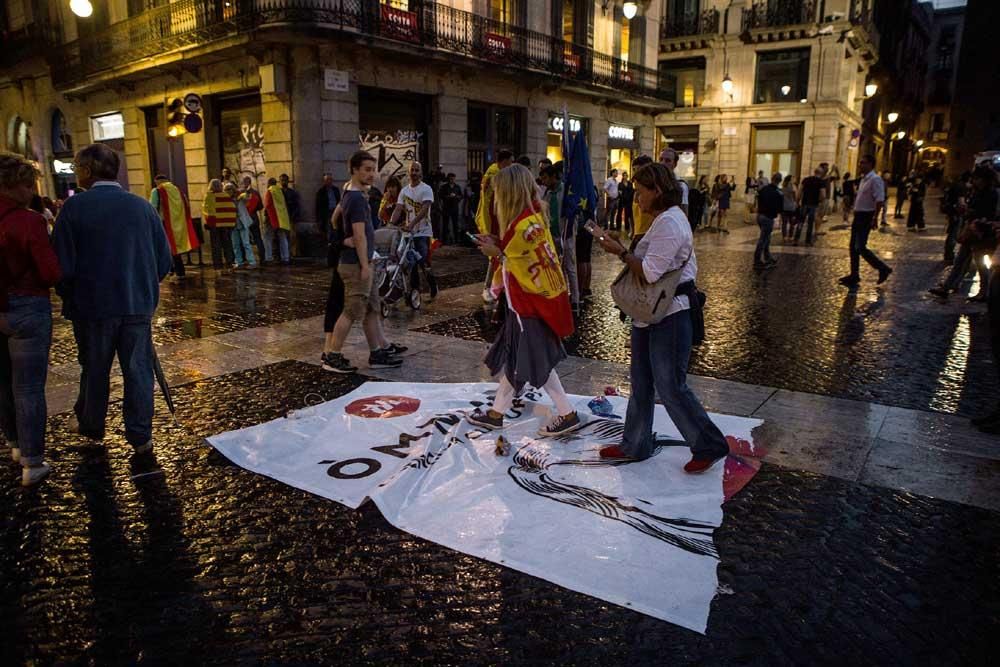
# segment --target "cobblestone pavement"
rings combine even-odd
[[[174,389],[182,428],[158,414],[155,430],[163,476],[130,464],[117,405],[112,408],[107,455],[67,431],[65,414],[50,420],[54,474],[40,489],[25,493],[3,484],[0,618],[5,628],[0,656],[5,664],[197,664],[304,663],[483,664],[540,662],[570,664],[985,664],[1000,624],[1000,578],[997,565],[1000,514],[765,464],[751,485],[727,504],[725,522],[715,536],[721,555],[720,586],[705,637],[413,537],[388,525],[370,504],[356,512],[234,466],[201,441],[207,435],[262,422],[303,406],[310,391],[330,399],[356,387],[364,377],[335,378],[310,365],[288,361],[187,384]]]
[[[968,415],[986,412],[995,406],[1000,387],[990,353],[985,306],[966,303],[964,297],[954,296],[946,303],[925,292],[943,277],[944,220],[933,198],[928,203],[928,232],[908,234],[902,221],[894,221],[888,233],[873,233],[871,245],[895,270],[885,286],[875,286],[875,273],[863,265],[861,289],[848,291],[835,281],[849,272],[849,229],[837,219],[826,223],[815,247],[782,245],[779,232],[772,248],[780,263],[774,269],[761,273],[752,269],[756,232],[734,220],[731,237],[699,232],[697,242],[700,286],[709,296],[706,312],[707,341],[691,357],[690,373],[791,390],[875,402],[887,405]],[[621,323],[606,287],[621,264],[595,250],[594,298],[581,317],[578,342],[567,346],[572,355],[621,363],[628,363],[628,325]],[[429,333],[492,341],[495,332],[481,311],[417,329]],[[966,285],[965,292],[979,289]]]

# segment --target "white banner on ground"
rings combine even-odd
[[[690,455],[663,409],[657,409],[654,431],[669,441],[648,461],[610,464],[598,458],[599,447],[620,442],[627,398],[610,397],[613,415],[597,417],[587,408],[591,397],[570,396],[586,425],[574,433],[555,439],[537,437],[537,431],[552,415],[546,395],[529,391],[517,401],[508,416],[504,434],[512,446],[509,457],[495,454],[497,433],[484,432],[462,420],[465,413],[492,400],[496,384],[368,383],[346,396],[293,413],[287,418],[208,438],[213,446],[240,466],[357,509],[369,497],[394,526],[430,541],[525,572],[566,587],[704,633],[715,588],[718,557],[711,534],[722,523],[723,465],[697,477],[683,473],[682,467]],[[723,433],[746,445],[758,420],[712,414]]]

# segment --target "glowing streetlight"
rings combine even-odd
[[[782,95],[786,96],[790,93],[791,89],[791,88],[788,84],[781,86],[780,90],[782,94]]]
[[[895,134],[897,140],[901,140],[905,138],[906,134],[906,132],[901,130]]]
[[[727,73],[721,83],[722,90],[726,93],[732,93],[734,85],[732,80]]]
[[[869,83],[864,87],[865,96],[870,97],[874,96],[877,92],[879,86],[875,83]]]
[[[638,9],[637,2],[625,2],[623,6],[623,14],[626,19],[630,20],[636,16]]]
[[[899,116],[899,114],[895,112],[891,112],[889,113],[888,113],[886,118],[890,124],[894,123],[898,120]]]
[[[70,9],[75,15],[82,18],[86,18],[92,15],[93,11],[93,7],[90,0],[70,0]]]
[[[922,139],[920,139],[915,142],[915,145],[919,148],[924,145],[924,140]]]

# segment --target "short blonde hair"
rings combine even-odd
[[[211,179],[209,183],[209,190],[213,192],[223,192],[222,184],[221,180],[216,178],[217,179]]]
[[[530,170],[522,165],[515,163],[499,171],[492,179],[491,183],[494,194],[494,199],[501,237],[505,233],[509,225],[513,223],[525,209],[534,209],[533,205],[536,195],[536,187],[533,175]],[[543,206],[542,212],[543,218],[545,214]]]
[[[41,173],[35,163],[20,155],[5,151],[0,151],[0,187],[7,189],[20,185],[34,184]]]
[[[227,181],[223,187],[223,190],[228,193],[231,192],[236,192],[237,188],[236,184],[231,181]]]

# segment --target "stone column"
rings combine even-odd
[[[145,122],[142,112],[135,106],[121,108],[125,124],[124,129],[125,136],[124,141],[126,166],[128,177],[128,187],[131,192],[145,198],[149,196],[152,187],[146,154],[143,150],[145,135]]]
[[[549,110],[545,107],[542,95],[535,95],[529,104],[526,114],[526,153],[536,162],[546,155]]]
[[[323,88],[321,92],[322,104],[322,161],[323,171],[332,173],[339,188],[349,177],[348,159],[359,147],[359,122],[358,89],[356,82],[351,81],[348,92],[329,91]]]
[[[437,144],[437,162],[443,165],[445,173],[455,173],[459,183],[467,182],[468,154],[468,121],[467,117],[468,101],[463,97],[440,95],[434,99],[434,111],[436,135],[433,142]],[[434,165],[427,165],[426,170],[432,170]]]

